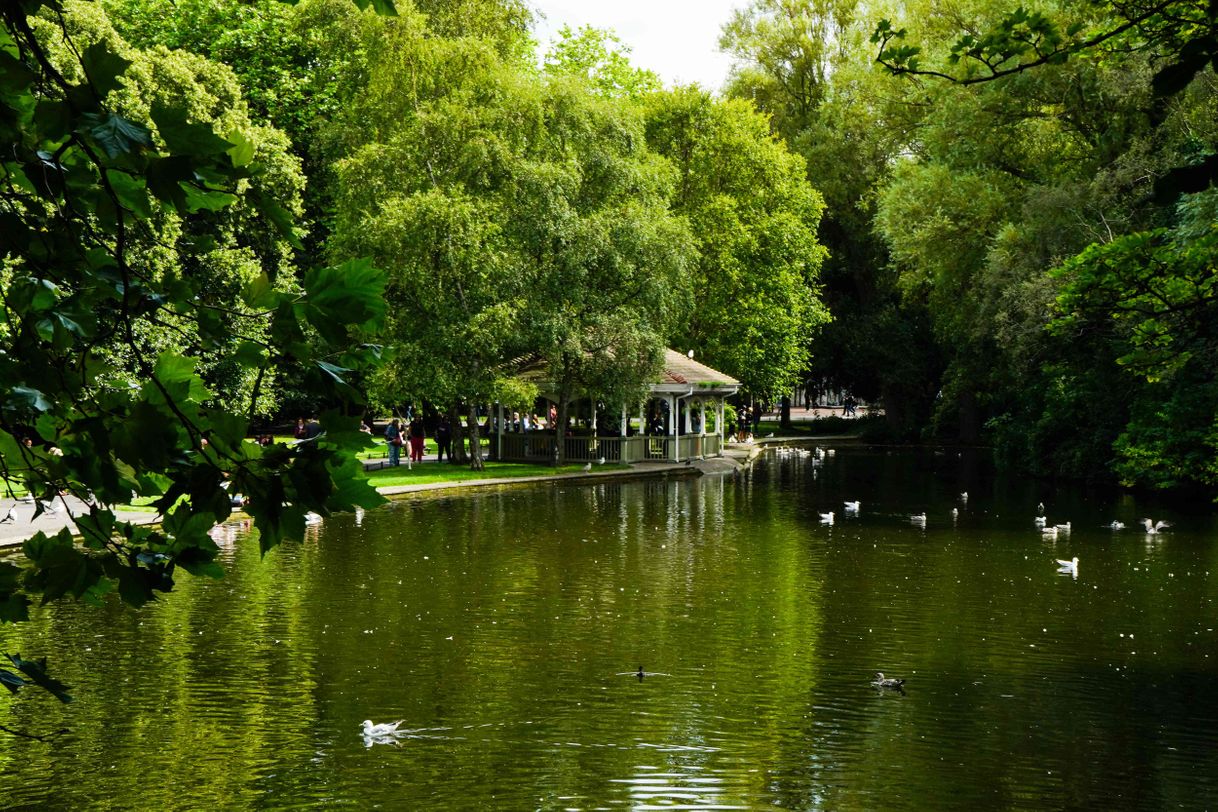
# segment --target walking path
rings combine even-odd
[[[722,457],[678,463],[654,462],[636,463],[625,469],[603,471],[595,470],[561,474],[520,477],[489,477],[481,479],[389,486],[378,488],[379,493],[391,497],[449,489],[467,489],[529,484],[552,481],[583,482],[661,476],[690,476],[734,471],[756,458],[767,445],[830,439],[801,437],[767,437],[748,444],[728,443]],[[55,501],[56,513],[45,512],[34,520],[34,503],[11,499],[0,499],[0,518],[12,507],[17,512],[14,522],[0,524],[0,548],[17,546],[41,530],[51,536],[66,527],[75,534],[77,530],[70,516],[88,511],[85,503],[73,497],[61,497]],[[157,514],[150,511],[117,511],[118,520],[150,525],[157,521]]]

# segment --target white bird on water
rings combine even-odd
[[[961,502],[967,503],[969,496],[967,491],[962,491],[959,496]]]
[[[1065,524],[1061,524],[1055,525],[1056,529],[1061,532],[1068,534],[1071,532],[1071,522],[1066,522]]]
[[[1038,526],[1042,528],[1046,526],[1047,520],[1044,515],[1040,515],[1034,518],[1034,523]]]
[[[910,515],[909,519],[912,523],[925,525],[927,521],[927,516],[925,512],[922,513]]]
[[[1037,508],[1037,513],[1042,516],[1043,516],[1045,512],[1045,507],[1043,502],[1039,502]]]
[[[1054,526],[1055,527],[1042,527],[1041,530],[1043,537],[1048,538],[1056,538],[1059,534],[1058,528]]]
[[[861,502],[856,500],[857,501],[845,501],[844,505],[846,513],[858,513],[861,506]]]
[[[365,737],[380,737],[394,735],[399,733],[398,728],[405,720],[398,720],[393,722],[381,723],[374,723],[370,720],[364,720],[362,723],[363,728],[362,732]]]
[[[953,507],[951,511],[951,515],[953,519],[953,520],[957,519],[959,514],[959,510],[957,508]]]
[[[832,525],[834,524],[834,512],[830,511],[831,512],[819,514],[820,518],[820,522],[823,524]]]
[[[1161,520],[1156,523],[1152,523],[1152,519],[1147,518],[1142,519],[1146,534],[1154,535],[1171,526],[1168,522]]]
[[[305,525],[314,525],[322,523],[323,518],[320,514],[310,511],[305,514]]]
[[[1104,526],[1113,530],[1120,530],[1125,528],[1125,524],[1119,521],[1115,520],[1109,524]]]
[[[1076,556],[1069,560],[1056,560],[1059,569],[1059,573],[1066,574],[1070,574],[1076,579],[1078,575],[1078,570],[1079,558]]]

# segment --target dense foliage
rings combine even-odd
[[[726,28],[724,42],[742,60],[729,92],[755,101],[771,114],[774,128],[808,159],[809,174],[828,203],[821,235],[831,254],[825,270],[826,302],[837,319],[814,346],[815,372],[827,379],[879,395],[895,430],[994,443],[1004,460],[1028,471],[1160,487],[1214,487],[1218,389],[1212,371],[1214,178],[1218,89],[1213,70],[1218,44],[1211,2],[975,4],[906,2],[888,7],[889,18],[849,0],[755,1]]]

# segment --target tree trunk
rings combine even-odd
[[[455,465],[462,465],[469,462],[469,456],[466,451],[465,440],[466,432],[462,424],[459,404],[455,401],[448,406],[448,419],[451,429],[451,445],[449,463]]]
[[[471,470],[479,471],[484,470],[484,464],[481,453],[480,434],[477,418],[477,405],[471,401],[468,406],[467,423],[469,442],[469,463]]]
[[[791,430],[793,427],[791,417],[791,407],[792,409],[791,398],[788,394],[781,398],[781,409],[780,428],[783,430]]]

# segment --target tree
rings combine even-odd
[[[263,273],[246,276],[238,300],[229,300],[206,256],[216,243],[259,221],[269,223],[283,240],[294,240],[291,215],[271,195],[271,152],[243,129],[243,109],[227,121],[181,95],[172,57],[134,54],[109,27],[95,5],[27,2],[0,8],[0,56],[6,81],[0,85],[0,131],[5,142],[0,234],[4,254],[0,373],[0,462],[8,494],[21,485],[35,497],[37,513],[66,493],[86,501],[88,511],[74,517],[83,541],[78,547],[69,531],[36,535],[22,546],[26,562],[0,564],[0,619],[25,620],[31,599],[75,598],[93,602],[112,590],[137,607],[172,588],[176,571],[220,575],[208,529],[231,514],[233,493],[245,495],[264,550],[303,533],[305,512],[342,510],[379,501],[350,452],[364,442],[353,422],[325,414],[322,437],[308,443],[263,447],[244,439],[251,415],[212,395],[198,371],[202,362],[254,371],[253,403],[259,378],[279,366],[305,365],[331,393],[357,396],[343,376],[373,360],[358,339],[382,316],[381,277],[365,261],[308,272],[299,291],[276,288],[277,262],[251,243],[248,261],[263,263]],[[112,508],[135,497],[152,498],[163,519],[158,527],[119,522]],[[32,681],[58,691],[37,661],[12,660],[22,674],[0,673],[10,691]],[[185,264],[170,269],[155,252],[169,241]],[[168,332],[175,346],[151,357],[148,350]],[[203,78],[222,75],[200,61],[185,64]]]
[[[619,390],[639,388],[658,364],[667,322],[685,289],[680,275],[690,243],[686,224],[666,211],[672,180],[666,163],[647,152],[639,116],[568,80],[543,81],[505,66],[487,45],[475,41],[425,38],[406,25],[378,34],[382,48],[368,75],[368,84],[345,126],[351,140],[365,139],[340,166],[341,204],[331,247],[336,258],[368,252],[389,270],[390,319],[386,335],[400,354],[379,379],[383,398],[411,396],[444,404],[466,403],[470,431],[476,406],[506,396],[513,373],[505,360],[534,352],[549,360],[559,388],[560,422],[576,390],[619,396]]]
[[[597,92],[604,96],[638,99],[648,93],[660,90],[662,82],[654,72],[633,66],[629,60],[630,49],[612,32],[585,25],[576,31],[565,25],[558,31],[558,40],[553,43],[544,60],[544,71],[551,76],[575,77],[584,80]]]
[[[825,199],[817,240],[829,250],[820,273],[821,299],[833,318],[813,338],[807,375],[822,385],[845,389],[868,400],[882,402],[892,435],[904,437],[917,432],[926,422],[942,367],[940,346],[928,328],[930,320],[924,303],[902,295],[885,246],[872,227],[875,188],[883,184],[895,161],[908,146],[906,135],[912,125],[911,107],[893,93],[870,68],[869,23],[855,0],[757,0],[738,12],[724,28],[721,45],[737,58],[727,91],[730,96],[751,101],[770,118],[772,128],[805,160],[809,180]]]
[[[675,164],[678,174],[673,209],[690,220],[696,240],[697,261],[692,270],[693,306],[671,338],[675,346],[695,348],[701,360],[738,378],[754,394],[770,398],[789,392],[807,367],[813,332],[829,318],[817,295],[819,270],[826,253],[815,236],[824,203],[806,179],[802,160],[770,134],[766,120],[742,100],[717,101],[694,87],[650,96],[647,105],[648,144]]]

